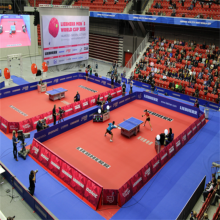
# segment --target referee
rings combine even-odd
[[[56,109],[56,105],[54,105],[54,107],[52,111],[53,117],[54,125],[56,125],[56,115],[57,117]]]
[[[12,133],[13,133],[12,142],[13,140],[13,150],[14,158],[17,162],[18,161],[17,156],[17,143],[19,143],[19,141],[17,141],[16,135],[15,137],[16,132],[14,129]]]
[[[122,97],[124,97],[125,96],[126,86],[125,82],[123,82],[122,87]]]
[[[111,77],[111,86],[113,90],[114,88],[114,74],[112,74]]]

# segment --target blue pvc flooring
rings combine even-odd
[[[27,84],[31,83],[27,81],[22,78],[12,75],[11,74],[11,79],[12,79],[14,83],[20,86],[21,85]]]
[[[210,111],[210,120],[174,157],[129,201],[111,218],[114,219],[175,219],[178,215],[203,177],[207,174],[207,182],[211,177],[211,162],[220,160],[219,154],[220,138],[220,113],[215,111]],[[4,134],[0,132],[0,159],[22,183],[25,187],[29,187],[28,177],[31,169],[38,169],[37,180],[35,194],[36,198],[40,200],[58,219],[105,219],[93,210],[67,189],[29,157],[25,161],[20,158],[18,163],[13,159],[12,146],[12,141],[7,138]],[[31,131],[31,139],[27,139],[27,144],[31,144],[35,131]],[[134,86],[133,91],[143,91],[145,90]],[[127,86],[126,92],[129,93],[129,86]],[[74,117],[70,115],[68,118]],[[168,97],[172,99],[176,98]]]

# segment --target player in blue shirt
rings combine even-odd
[[[118,126],[115,125],[115,121],[112,121],[114,122],[107,124],[109,125],[104,136],[106,136],[106,135],[108,132],[111,136],[110,142],[114,141],[112,140],[113,136],[113,134],[111,130],[118,127]]]

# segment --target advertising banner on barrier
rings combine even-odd
[[[142,175],[143,179],[143,184],[144,184],[149,181],[153,174],[152,171],[152,167],[150,162],[144,166],[141,170]]]
[[[51,155],[50,151],[48,151],[42,144],[41,146],[41,150],[39,156],[38,155],[38,160],[46,167],[48,166]]]
[[[190,125],[186,130],[187,140],[188,142],[190,140],[193,135],[192,128]]]
[[[41,146],[34,138],[30,149],[30,154],[36,158],[37,160],[38,158],[40,153],[41,147]]]
[[[103,205],[117,205],[118,203],[118,188],[117,190],[115,189],[103,189]]]
[[[2,117],[1,118],[1,127],[0,125],[1,130],[5,133],[7,133],[8,125],[8,121]]]
[[[21,131],[22,129],[24,133],[25,133],[29,132],[33,130],[33,128],[35,129],[36,127],[35,128],[33,127],[32,120],[31,119],[27,119],[21,122],[19,122],[19,126]]]
[[[86,188],[84,192],[84,198],[88,201],[94,206],[97,208],[99,201],[102,191],[102,187],[100,186],[88,179],[87,181]]]
[[[159,152],[161,166],[163,166],[169,159],[167,151],[167,149],[165,146],[160,152],[160,154]]]
[[[108,96],[109,92],[110,91],[104,93],[104,100],[107,101]]]
[[[63,161],[58,157],[52,153],[51,154],[50,161],[48,165],[48,169],[54,173],[55,175],[59,176],[60,171],[62,166]]]
[[[111,92],[110,93],[113,98],[115,98],[117,95],[116,91],[113,89],[109,91]]]
[[[188,141],[187,136],[187,130],[186,130],[183,132],[182,133],[180,136],[180,139],[183,147]]]
[[[83,110],[89,107],[89,103],[88,98],[85,99],[81,101],[81,106],[82,110]]]
[[[158,153],[151,161],[152,169],[152,173],[155,174],[161,167],[160,158]]]
[[[50,112],[47,112],[43,114],[43,118],[47,117],[45,118],[47,118],[46,123],[49,124],[53,122],[53,120],[52,111],[48,111]]]
[[[33,128],[34,129],[36,129],[37,124],[38,120],[42,119],[40,120],[44,119],[44,114],[43,114],[36,116],[32,118],[31,117]]]
[[[104,99],[104,93],[101,93],[99,99],[101,101],[105,100]]]
[[[73,104],[68,104],[70,105],[63,106],[62,108],[65,112],[63,115],[63,117],[66,117],[73,114],[74,113],[73,108]]]
[[[169,144],[168,144],[166,148],[167,148],[167,151],[169,159],[171,159],[175,154],[176,153],[175,148],[174,141],[173,141]]]
[[[68,184],[70,184],[72,178],[72,174],[73,168],[65,162],[63,161],[60,173],[59,172],[59,177],[65,182]]]
[[[0,115],[0,131],[1,129],[1,125],[2,117]]]
[[[88,178],[86,177],[78,171],[74,169],[73,168],[72,175],[72,180],[70,182],[70,186],[77,192],[82,196],[84,196],[84,193],[85,191]]]
[[[122,94],[122,89],[123,88],[120,87],[116,88],[116,92],[117,96],[123,95]]]
[[[181,149],[183,145],[182,146],[181,138],[180,134],[178,137],[173,140],[175,148],[176,153]]]
[[[130,180],[128,181],[119,189],[119,193],[121,206],[123,206],[126,202],[130,200],[132,196],[132,191],[131,184]]]
[[[198,132],[201,128],[202,126],[201,118],[198,118],[196,122],[197,130]]]
[[[132,194],[135,195],[143,185],[143,181],[142,174],[141,170],[137,172],[130,180],[131,184]]]
[[[197,132],[197,126],[195,121],[191,126],[192,132],[193,137]]]
[[[193,106],[188,105],[183,103],[172,100],[168,98],[163,97],[146,92],[143,92],[143,100],[156,104],[169,109],[182,113],[186,115],[188,115],[195,118],[198,118],[199,113],[199,109]]]
[[[89,105],[90,107],[96,105],[97,95],[89,98],[88,97],[89,103]]]
[[[8,122],[9,129],[9,133],[12,133],[13,129],[14,130],[17,132],[19,129],[19,122]]]
[[[73,110],[75,113],[81,111],[82,110],[80,101],[78,102],[73,103]]]
[[[204,113],[201,117],[201,122],[203,127],[206,123],[205,115]]]

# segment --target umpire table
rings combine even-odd
[[[69,91],[68,90],[61,88],[56,88],[58,89],[54,89],[46,92],[46,94],[50,95],[49,96],[49,100],[56,101],[54,100],[59,100],[65,97],[65,92]]]
[[[132,117],[128,119],[118,125],[121,129],[121,134],[129,138],[133,135],[136,135],[140,130],[140,125],[144,122],[140,120],[133,117]]]

